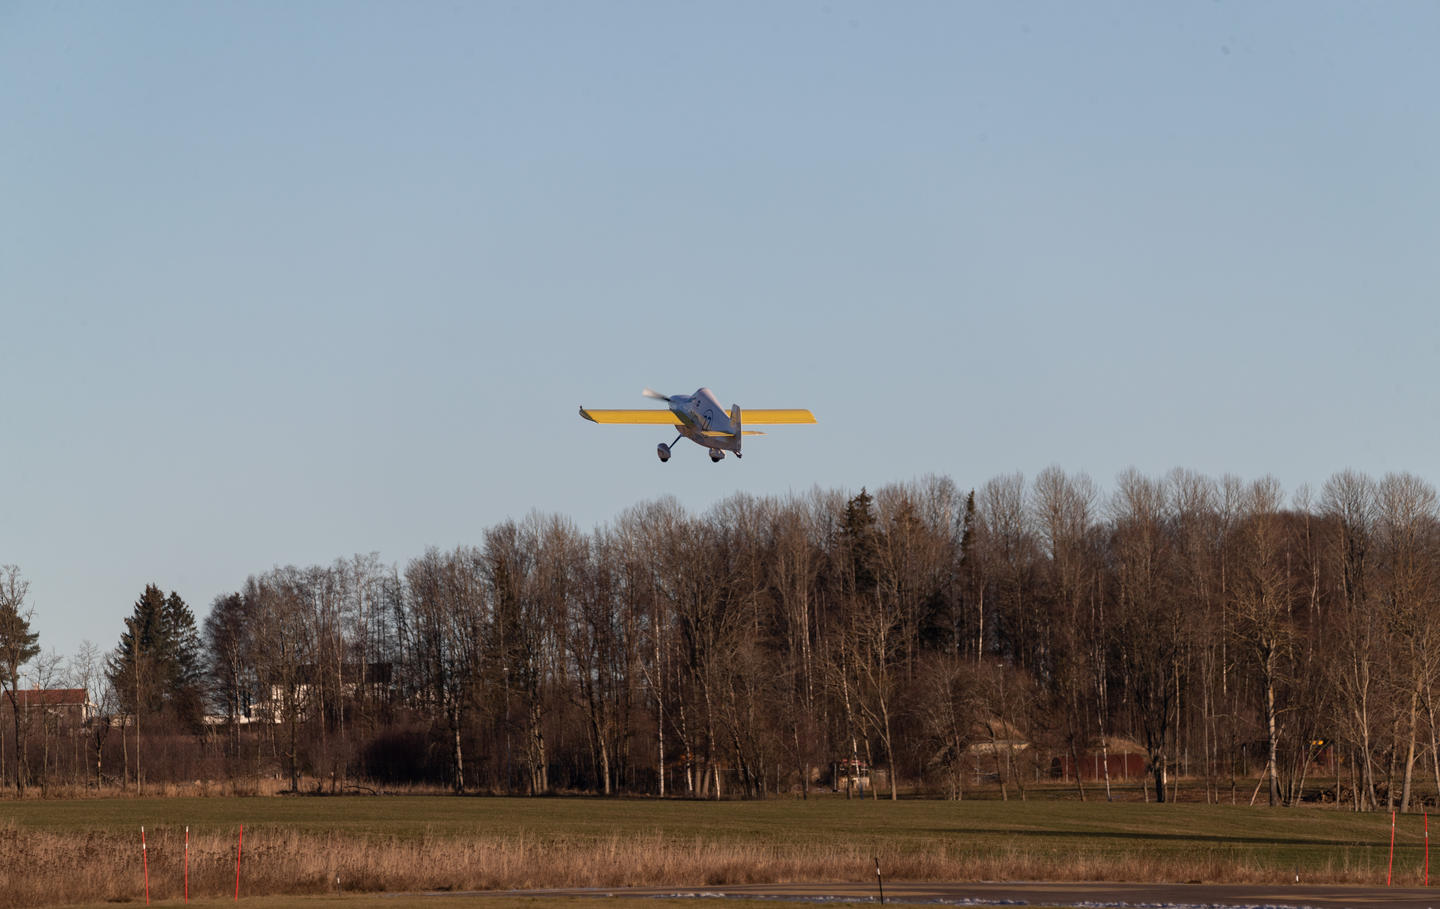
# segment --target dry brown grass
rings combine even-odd
[[[238,777],[225,780],[200,780],[181,782],[147,783],[141,789],[133,785],[123,786],[110,782],[100,785],[92,783],[50,782],[43,786],[30,786],[21,801],[134,798],[193,798],[278,796],[290,794],[289,778],[269,777]],[[384,793],[388,795],[450,795],[449,788],[443,786],[406,784],[384,786]],[[330,781],[301,776],[298,790],[302,794],[330,794]],[[374,787],[363,783],[337,784],[342,793],[379,794]],[[17,800],[12,789],[0,789],[0,803]]]
[[[0,908],[142,900],[144,896],[138,828],[146,825],[153,898],[178,901],[183,889],[184,824],[191,824],[191,895],[218,901],[235,892],[235,832],[245,824],[242,896],[371,892],[637,886],[686,887],[736,884],[873,880],[873,857],[878,855],[888,880],[1024,880],[1281,882],[1300,872],[1306,882],[1371,883],[1385,880],[1390,817],[1312,808],[1273,810],[1226,806],[971,800],[962,803],[828,799],[695,802],[646,799],[361,798],[223,798],[229,793],[176,787],[169,797],[0,801],[0,854]],[[1422,820],[1414,815],[1400,817],[1395,866],[1397,884],[1414,882],[1422,866]]]
[[[807,844],[729,844],[697,839],[681,841],[650,834],[583,842],[546,842],[533,838],[489,839],[304,836],[293,831],[259,831],[245,837],[241,895],[326,893],[335,891],[396,892],[664,885],[697,886],[741,883],[860,880],[871,867],[874,847]],[[1229,853],[1170,858],[1134,856],[1119,862],[1114,854],[1042,853],[1019,845],[979,854],[941,846],[929,852],[878,849],[887,878],[917,880],[1143,880],[1258,881],[1275,879],[1275,872]],[[131,837],[111,833],[67,834],[20,829],[12,823],[0,827],[0,907],[31,907],[144,899],[139,850]],[[235,885],[235,841],[228,836],[196,835],[190,844],[190,891],[193,898],[231,896]],[[153,831],[149,840],[150,885],[153,899],[179,899],[183,885],[183,831]],[[1342,882],[1373,879],[1373,869],[1334,867],[1306,879]]]

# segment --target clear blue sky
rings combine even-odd
[[[1336,469],[1411,470],[1436,483],[1440,392],[1440,4],[1425,2],[953,3],[347,3],[0,3],[0,560],[23,568],[43,646],[70,656],[83,638],[109,649],[146,582],[179,591],[203,618],[213,597],[278,564],[311,564],[370,550],[400,565],[430,546],[480,542],[483,528],[534,509],[566,514],[588,530],[636,502],[671,493],[697,512],[731,493],[872,487],[938,472],[969,488],[1005,471],[1086,470],[1107,489],[1126,466],[1157,474],[1176,467],[1318,485]],[[576,406],[637,407],[642,385],[680,393],[708,384],[728,404],[811,407],[819,425],[777,428],[718,466],[687,442],[662,466],[654,427],[601,427],[579,419]]]

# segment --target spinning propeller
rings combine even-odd
[[[669,396],[662,394],[647,387],[642,390],[643,396],[660,400],[669,403],[671,399]]]

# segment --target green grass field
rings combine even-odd
[[[573,798],[514,798],[399,797],[190,798],[0,801],[0,862],[37,874],[65,868],[71,843],[80,862],[98,863],[96,901],[122,899],[139,883],[139,828],[146,827],[152,883],[163,897],[176,893],[185,826],[191,829],[194,891],[211,898],[233,885],[235,840],[242,823],[246,829],[242,893],[323,895],[338,874],[346,891],[446,890],[674,883],[678,886],[776,880],[864,880],[873,874],[873,855],[898,879],[1288,880],[1296,873],[1307,881],[1384,882],[1391,817],[1320,808],[1277,809],[1203,805],[1048,801],[848,801],[842,798],[719,802]],[[1400,816],[1396,837],[1395,882],[1418,882],[1423,862],[1423,818]],[[19,899],[7,905],[48,905]]]

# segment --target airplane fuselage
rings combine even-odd
[[[740,437],[736,434],[729,414],[710,389],[702,387],[692,395],[672,395],[667,405],[680,421],[677,428],[681,435],[708,449],[734,451],[740,451]]]

